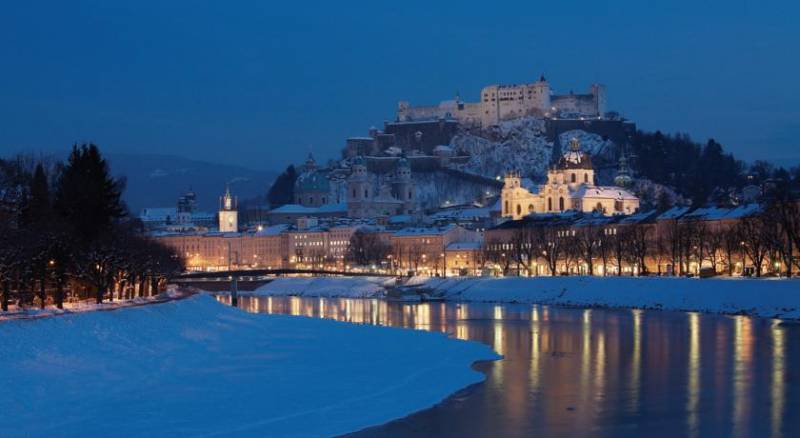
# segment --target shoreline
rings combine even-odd
[[[408,282],[448,302],[465,302],[556,305],[565,307],[658,310],[758,317],[795,321],[800,320],[800,279],[759,279],[715,278],[711,279],[648,277],[504,277],[412,278]],[[383,298],[390,285],[385,278],[355,277],[319,277],[315,278],[279,278],[252,291],[240,291],[240,296],[290,296],[336,298]]]

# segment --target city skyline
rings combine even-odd
[[[302,10],[289,6],[262,6],[252,2],[233,8],[210,4],[188,7],[189,3],[109,5],[89,1],[76,5],[42,2],[53,13],[39,14],[42,5],[14,4],[0,20],[7,79],[0,85],[3,95],[0,111],[7,123],[0,149],[4,155],[30,151],[60,154],[76,142],[93,141],[111,153],[162,153],[274,171],[301,161],[310,150],[322,160],[337,157],[347,137],[365,134],[369,127],[394,118],[398,100],[433,105],[458,93],[466,100],[477,100],[480,88],[487,84],[532,82],[543,73],[558,92],[585,92],[586,83],[600,82],[608,86],[609,108],[636,122],[641,129],[688,133],[698,142],[714,137],[739,158],[748,161],[763,159],[788,167],[800,161],[800,155],[793,146],[800,130],[793,100],[799,94],[792,76],[800,61],[788,55],[800,32],[792,23],[799,7],[788,2],[774,2],[767,7],[746,2],[729,3],[648,5],[620,1],[614,5],[512,5],[488,9],[429,4],[424,8],[372,5],[351,6],[316,4]]]

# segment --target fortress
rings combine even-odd
[[[503,121],[529,116],[544,117],[557,116],[562,113],[593,118],[602,118],[606,112],[606,87],[600,84],[591,84],[588,94],[576,94],[572,93],[561,95],[553,94],[550,85],[542,75],[539,80],[528,84],[516,85],[488,85],[481,90],[480,101],[471,103],[463,102],[459,95],[453,100],[443,101],[435,106],[412,106],[406,101],[398,102],[397,121],[402,122],[437,119],[454,119],[467,126],[489,127]]]

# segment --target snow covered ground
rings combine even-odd
[[[383,423],[435,404],[453,392],[483,379],[483,375],[469,367],[474,361],[498,358],[486,345],[447,338],[442,334],[383,327],[353,325],[329,320],[277,315],[250,314],[222,305],[206,294],[181,300],[108,312],[90,312],[59,317],[0,323],[0,416],[0,436],[331,436]]]
[[[386,290],[386,286],[391,286],[395,284],[395,278],[379,277],[292,277],[288,278],[278,278],[266,284],[251,292],[241,290],[239,294],[243,296],[251,295],[294,296],[335,297],[366,298],[382,297]]]
[[[434,293],[455,301],[533,303],[588,307],[650,308],[657,309],[733,314],[741,313],[755,316],[800,319],[800,280],[736,279],[706,279],[631,277],[515,277],[495,278],[491,277],[442,279],[438,278],[419,277],[409,280],[408,285],[414,284],[433,289]],[[347,296],[358,297],[382,296],[383,291],[374,291],[373,295],[366,294],[364,289],[354,287],[352,295],[346,294],[348,281],[361,282],[357,279],[339,278],[336,282],[336,293],[331,295],[323,283],[304,286],[302,294],[306,296]],[[294,279],[288,278],[276,288],[284,293],[293,289],[290,284]],[[271,295],[273,289],[268,285],[256,290],[254,294]]]
[[[91,298],[83,301],[73,302],[64,302],[63,309],[59,309],[54,305],[47,305],[44,309],[34,306],[25,308],[14,305],[9,306],[9,312],[4,312],[0,311],[0,322],[5,320],[24,319],[30,319],[94,311],[110,310],[159,303],[175,299],[179,299],[189,295],[190,291],[178,289],[177,287],[171,285],[168,290],[160,294],[148,297],[138,297],[130,299],[116,299],[112,301],[107,300],[100,304],[96,304],[95,300]]]

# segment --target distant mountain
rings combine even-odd
[[[197,196],[199,210],[212,211],[217,210],[219,197],[224,193],[226,184],[230,184],[231,192],[241,200],[257,197],[263,197],[277,175],[277,172],[255,170],[233,165],[218,164],[168,155],[144,154],[107,154],[112,173],[116,176],[124,176],[127,180],[127,187],[124,193],[124,198],[131,212],[136,216],[143,207],[171,207],[176,205],[177,198],[191,187]]]

